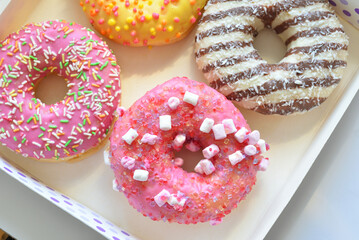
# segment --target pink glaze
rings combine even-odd
[[[114,118],[114,113],[120,100],[120,70],[116,63],[115,57],[108,48],[106,44],[89,29],[76,24],[63,21],[50,21],[42,23],[27,25],[19,31],[8,36],[0,45],[0,86],[1,90],[0,109],[0,140],[2,144],[23,155],[38,159],[57,159],[72,157],[82,153],[99,144],[106,136]],[[51,73],[56,74],[66,79],[69,90],[64,100],[52,105],[47,105],[35,98],[34,85],[37,81]],[[56,89],[50,89],[47,91],[56,91]]]
[[[256,175],[263,158],[260,154],[259,146],[256,154],[252,156],[244,156],[243,160],[233,166],[228,156],[239,150],[243,152],[248,143],[248,138],[241,143],[234,138],[234,133],[228,134],[225,139],[215,140],[213,131],[206,133],[199,130],[201,125],[205,118],[212,118],[215,124],[220,123],[225,119],[232,119],[237,131],[242,127],[250,129],[244,118],[237,108],[221,94],[204,84],[187,79],[177,77],[159,86],[148,92],[131,106],[115,124],[114,131],[110,139],[110,157],[111,165],[120,189],[128,199],[130,204],[144,215],[154,220],[164,220],[186,224],[209,221],[218,223],[226,214],[230,213],[252,188],[256,180]],[[202,149],[214,144],[219,147],[219,152],[208,160],[204,166],[208,172],[204,173],[188,172],[184,170],[173,161],[175,151],[172,143],[178,134],[186,134],[186,142],[193,142],[200,145]],[[139,139],[147,133],[158,136],[156,143],[151,145],[136,140],[130,145],[124,142],[122,136],[131,128],[135,129],[139,135]],[[159,117],[165,115],[171,115],[171,129],[167,131],[161,130],[159,126]],[[141,182],[133,179],[133,172],[137,169],[143,169],[148,171],[148,180]],[[195,106],[183,101],[185,91],[198,95],[198,101]],[[126,169],[121,163],[122,157],[130,157],[136,160],[133,169]],[[175,110],[170,108],[167,101],[172,97],[176,97],[181,101]]]

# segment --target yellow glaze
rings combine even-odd
[[[83,8],[83,10],[89,18],[92,25],[103,35],[121,44],[132,46],[161,45],[171,43],[181,39],[186,35],[201,15],[201,11],[205,5],[207,0],[81,0],[80,4]]]

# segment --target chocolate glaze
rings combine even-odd
[[[297,63],[287,63],[285,62],[277,64],[261,64],[256,67],[247,70],[242,72],[235,73],[213,81],[210,84],[211,87],[218,89],[223,86],[227,84],[233,83],[239,80],[252,78],[253,76],[260,75],[267,75],[271,72],[279,70],[290,71],[295,71],[299,75],[304,71],[310,69],[318,69],[322,68],[333,69],[340,67],[346,66],[346,62],[341,60],[330,61],[326,60],[307,60],[309,61],[304,61]]]
[[[309,98],[307,99],[298,99],[286,101],[283,101],[278,103],[274,103],[264,104],[252,109],[253,110],[266,115],[273,114],[287,115],[296,112],[300,112],[307,111],[323,103],[327,98]]]
[[[323,78],[318,78],[312,77],[310,78],[295,78],[279,80],[271,80],[259,86],[253,87],[243,90],[233,92],[225,97],[229,98],[228,99],[240,102],[242,99],[255,97],[256,96],[261,96],[269,94],[276,91],[283,90],[301,88],[308,88],[316,86],[324,87],[328,87],[339,83],[340,79],[331,77]]]
[[[241,62],[247,61],[251,59],[255,59],[257,60],[262,59],[256,50],[246,55],[233,56],[228,58],[224,58],[216,61],[205,66],[202,70],[203,73],[206,73],[217,68],[232,66]]]
[[[210,14],[205,16],[201,19],[201,22],[206,22],[218,20],[230,16],[244,15],[251,16],[255,16],[263,21],[266,26],[270,26],[274,19],[282,12],[289,11],[290,9],[302,7],[312,5],[318,3],[324,3],[326,0],[302,0],[290,1],[284,0],[284,1],[276,3],[272,6],[256,5],[249,7],[248,6],[242,7],[238,7],[219,12],[214,14]],[[214,0],[210,2],[213,4],[230,1],[239,1],[237,0]]]
[[[228,41],[230,42],[221,43],[223,42],[217,43],[206,48],[202,48],[198,50],[195,54],[195,57],[198,58],[212,52],[216,52],[216,51],[240,48],[244,47],[253,46],[253,41],[248,42],[238,41]]]
[[[322,44],[311,45],[313,46],[298,47],[292,48],[288,50],[285,56],[285,57],[289,56],[293,54],[303,53],[304,54],[309,54],[309,53],[313,56],[315,56],[323,52],[329,51],[332,50],[348,50],[348,45],[336,43],[320,43]]]
[[[297,16],[293,18],[283,22],[279,25],[274,28],[274,29],[278,35],[279,34],[282,33],[290,27],[293,26],[298,25],[305,22],[312,21],[316,21],[326,19],[335,16],[335,14],[331,12],[327,11],[315,11],[317,12],[313,12],[302,14],[304,15]]]
[[[232,25],[228,26],[223,26],[215,27],[206,31],[197,34],[195,40],[196,42],[206,37],[219,35],[226,34],[234,32],[242,32],[246,34],[250,34],[254,36],[254,37],[258,35],[258,33],[253,26],[249,25]]]
[[[309,37],[318,36],[327,36],[335,32],[345,33],[343,32],[345,31],[341,28],[332,28],[328,27],[322,28],[315,27],[311,29],[304,31],[300,31],[290,37],[285,41],[285,45],[287,45],[296,40],[299,38]]]

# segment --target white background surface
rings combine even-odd
[[[359,176],[357,172],[359,168],[359,94],[357,94],[350,106],[297,191],[288,205],[267,235],[266,239],[327,239],[357,239],[357,225],[359,221],[359,205],[357,204],[359,196]],[[19,239],[104,239],[100,235],[42,198],[2,172],[0,172],[0,227]],[[139,232],[142,226],[138,226]]]

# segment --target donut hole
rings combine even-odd
[[[175,158],[182,158],[184,161],[182,166],[180,167],[184,170],[188,172],[195,172],[194,169],[200,160],[204,159],[202,152],[202,149],[198,151],[194,152],[190,151],[185,147],[184,147],[179,151],[175,151]]]
[[[65,98],[69,89],[68,89],[66,80],[62,77],[59,76],[55,74],[50,74],[40,79],[36,82],[35,89],[35,97],[41,100],[41,102],[45,103],[47,105],[55,104],[55,103],[59,102]]]
[[[273,64],[278,63],[282,60],[285,55],[287,50],[285,45],[278,35],[273,31],[275,30],[265,28],[261,31],[260,31],[258,35],[254,40],[254,44],[253,44],[255,48],[263,59],[267,61],[268,63]]]

